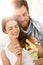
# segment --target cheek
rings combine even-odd
[[[28,19],[29,15],[27,14],[28,15],[24,18],[27,19]]]
[[[20,32],[20,28],[19,27],[17,31],[19,35]]]
[[[23,21],[27,21],[29,19],[27,18],[29,17],[25,16]]]
[[[18,31],[20,34],[20,29],[18,27]]]
[[[10,31],[7,31],[8,36],[10,37],[12,34]]]
[[[8,35],[10,39],[14,39],[13,38],[14,35],[10,33],[9,35]]]
[[[11,37],[11,33],[8,33],[8,36]]]

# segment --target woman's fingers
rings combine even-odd
[[[21,54],[22,53],[22,49],[19,44],[15,44],[17,45],[14,45],[14,52],[17,56]]]
[[[17,55],[17,56],[22,54],[22,51],[20,49],[16,49],[14,53]]]

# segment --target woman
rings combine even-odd
[[[12,17],[13,18],[7,18],[3,19],[2,24],[2,31],[9,36],[10,41],[6,47],[5,50],[2,51],[1,54],[2,61],[3,65],[34,65],[33,62],[32,58],[31,57],[28,53],[23,47],[22,49],[21,43],[19,39],[19,35],[20,31],[18,24],[18,21]]]

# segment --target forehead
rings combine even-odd
[[[21,15],[26,12],[27,12],[27,10],[25,6],[23,5],[22,7],[16,8],[15,6],[14,11],[15,11],[14,14],[17,15],[21,14]]]
[[[8,26],[18,25],[17,22],[18,21],[12,20],[9,21],[5,24]]]

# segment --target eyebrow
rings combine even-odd
[[[20,27],[18,25],[18,24],[13,25],[16,26]],[[9,28],[13,27],[11,26],[7,27]]]
[[[8,27],[8,29],[12,29],[12,27]]]

